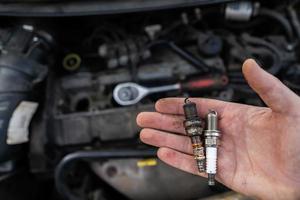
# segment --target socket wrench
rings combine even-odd
[[[132,82],[128,82],[119,84],[114,88],[113,95],[114,100],[120,105],[127,106],[136,104],[145,97],[151,94],[165,92],[182,90],[185,91],[185,90],[189,91],[194,90],[209,89],[213,89],[223,87],[228,84],[228,78],[225,76],[209,78],[202,78],[190,81],[183,83],[178,83],[174,84],[155,87],[145,87],[138,84]]]

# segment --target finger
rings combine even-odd
[[[197,104],[197,107],[200,117],[205,117],[205,116],[211,108],[212,109],[218,112],[219,116],[222,118],[223,111],[225,107],[231,103],[221,101],[217,100],[201,98],[190,98],[191,101]],[[156,103],[155,107],[157,112],[169,114],[183,115],[184,114],[183,107],[185,98],[166,98],[158,101]]]
[[[140,134],[140,139],[145,143],[153,146],[160,147],[167,147],[184,153],[191,154],[193,153],[191,141],[189,137],[178,135],[173,134],[165,132],[152,129],[143,129]]]
[[[184,171],[190,173],[201,176],[206,177],[204,173],[200,173],[197,168],[197,165],[194,163],[196,162],[192,156],[182,153],[172,149],[162,147],[158,150],[157,154],[160,159],[167,164]]]
[[[179,134],[186,135],[186,132],[184,128],[183,121],[185,120],[183,116],[177,115],[165,114],[154,112],[143,112],[138,115],[136,120],[138,125],[143,128],[147,128],[159,130],[167,132],[177,133]],[[219,127],[222,132],[227,134],[225,135],[231,136],[229,135],[233,135],[236,133],[234,123],[233,126],[228,126],[228,122],[227,122],[220,117],[219,123]]]
[[[137,123],[140,127],[149,128],[167,131],[170,132],[182,134],[185,134],[185,132],[183,124],[184,118],[183,116],[175,115],[164,114],[155,112],[142,112],[144,113],[140,113],[137,117]]]
[[[298,101],[295,100],[299,97],[294,93],[282,83],[278,79],[262,69],[253,59],[248,59],[243,66],[243,71],[244,75],[252,89],[259,95],[262,99],[273,111],[280,112],[286,112],[298,107]]]

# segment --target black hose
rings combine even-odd
[[[0,113],[0,117],[2,120],[2,124],[0,128],[0,163],[9,161],[10,160],[16,160],[21,159],[25,152],[22,144],[15,143],[9,144],[7,143],[9,124],[10,126],[10,121],[16,108],[24,101],[32,101],[32,94],[35,83],[39,82],[44,79],[47,73],[47,68],[33,60],[29,59],[25,56],[12,53],[9,53],[0,55],[0,103],[4,109]]]
[[[265,9],[267,8],[262,8],[258,14],[258,16],[262,16],[274,19],[275,20],[281,24],[285,31],[290,42],[294,41],[295,37],[294,39],[293,29],[288,20],[280,13],[273,10]]]
[[[73,163],[77,161],[96,161],[106,159],[113,159],[136,158],[143,158],[156,157],[156,149],[134,150],[136,149],[117,149],[119,150],[115,150],[83,151],[75,152],[67,155],[63,158],[57,166],[55,170],[55,185],[57,190],[65,199],[70,200],[81,200],[77,196],[72,193],[64,181],[64,173],[69,166]]]
[[[293,25],[295,31],[299,41],[300,39],[300,24],[299,19],[296,12],[294,8],[290,6],[287,10],[288,10],[288,13],[290,17],[292,25]]]
[[[273,65],[267,69],[268,72],[274,75],[278,73],[280,71],[282,64],[282,56],[280,51],[272,44],[262,39],[248,35],[249,34],[244,34],[243,36],[243,40],[249,44],[259,46],[263,46],[270,50],[273,54],[272,57],[274,58]]]
[[[158,40],[148,45],[147,48],[151,48],[153,47],[162,45],[167,47],[175,53],[188,62],[198,69],[201,73],[205,73],[209,72],[213,70],[221,73],[221,70],[216,68],[213,68],[209,66],[201,60],[192,55],[191,53],[186,50],[183,49],[178,46],[173,42],[168,41],[164,40]]]
[[[203,71],[201,72],[206,72],[210,71],[210,67],[205,64],[204,62],[199,59],[198,59],[195,57],[189,52],[183,49],[178,46],[173,42],[169,42],[167,45],[178,55],[183,58],[188,62],[190,63],[197,68],[197,69]]]
[[[288,87],[295,90],[299,90],[300,92],[300,85],[293,83],[289,80],[284,80],[283,83]]]

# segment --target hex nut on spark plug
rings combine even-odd
[[[186,120],[184,122],[185,132],[186,130],[187,135],[191,138],[193,150],[194,157],[197,163],[198,170],[202,173],[205,172],[205,154],[202,140],[204,127],[204,123],[198,115],[197,110],[196,104],[192,102],[187,99],[185,99],[185,103],[183,107]]]

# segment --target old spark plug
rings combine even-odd
[[[206,161],[206,172],[208,175],[208,185],[212,186],[215,185],[215,176],[217,172],[217,153],[218,139],[220,136],[220,132],[218,129],[218,119],[217,112],[215,111],[211,111],[207,114],[206,121],[207,128],[204,133],[205,135],[205,141]]]
[[[204,124],[202,120],[198,116],[196,104],[186,99],[183,107],[185,115],[186,120],[184,121],[184,125],[186,132],[189,137],[191,137],[192,144],[194,157],[197,162],[197,164],[199,172],[205,172],[205,158],[204,149],[201,137],[202,137]]]

